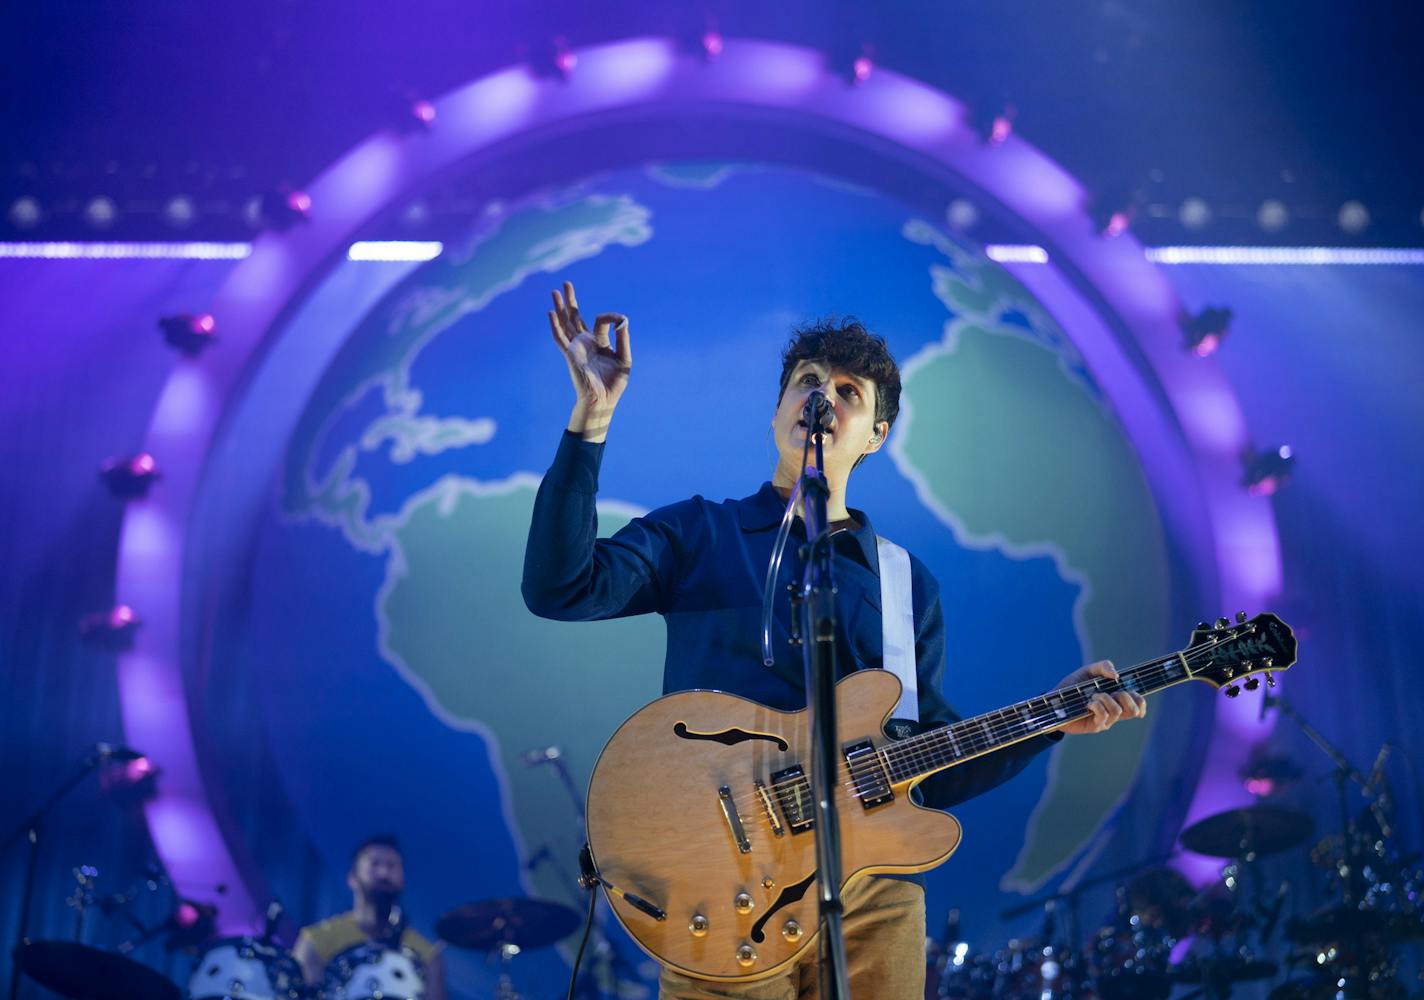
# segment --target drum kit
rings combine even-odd
[[[183,949],[180,934],[175,949],[191,951],[193,958],[185,992],[174,981],[125,954],[67,941],[28,940],[17,949],[16,960],[24,975],[58,995],[76,1000],[379,1000],[425,1000],[425,968],[414,950],[374,941],[355,946],[331,958],[322,983],[307,983],[295,958],[269,934],[264,936],[216,937]],[[444,914],[436,923],[438,937],[449,946],[484,953],[499,962],[500,974],[495,993],[496,1000],[519,1000],[509,975],[510,962],[518,954],[554,944],[575,931],[582,919],[575,909],[555,902],[509,897],[466,904]]]
[[[1219,880],[1198,892],[1162,858],[1086,881],[1069,890],[1003,912],[1007,920],[1043,907],[1044,927],[1038,937],[1012,940],[1001,948],[975,951],[961,938],[954,912],[943,936],[928,943],[927,1000],[1006,1000],[1025,997],[1063,1000],[1226,1000],[1241,984],[1256,983],[1250,995],[1275,1000],[1417,1000],[1424,997],[1424,980],[1405,983],[1403,956],[1412,955],[1410,973],[1424,978],[1424,855],[1400,850],[1393,825],[1393,803],[1381,768],[1388,751],[1382,750],[1370,775],[1363,775],[1285,702],[1273,699],[1335,763],[1342,832],[1318,841],[1308,854],[1326,904],[1282,920],[1294,892],[1287,881],[1268,888],[1259,862],[1266,857],[1285,858],[1311,841],[1315,830],[1309,815],[1265,801],[1205,817],[1182,832],[1179,843],[1189,852],[1225,860]],[[1078,898],[1089,888],[1117,881],[1116,918],[1088,936],[1077,931]],[[1346,791],[1357,785],[1365,807],[1352,815]],[[1066,927],[1056,917],[1065,907],[1069,917]]]

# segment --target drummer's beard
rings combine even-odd
[[[365,896],[368,902],[375,908],[379,920],[384,921],[388,920],[392,910],[400,896],[400,891],[388,886],[378,885],[365,887]]]

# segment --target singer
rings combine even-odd
[[[397,840],[388,834],[367,837],[355,849],[346,882],[353,893],[353,909],[302,929],[293,950],[307,984],[314,987],[326,986],[328,994],[337,995],[346,985],[346,967],[373,962],[387,951],[398,953],[424,981],[424,1000],[446,1000],[443,949],[407,925],[397,902],[405,886],[403,860]]]
[[[882,667],[882,596],[879,542],[866,512],[847,506],[849,477],[862,461],[883,449],[899,411],[900,373],[883,340],[854,320],[819,322],[797,329],[783,352],[770,429],[778,457],[770,479],[746,498],[716,502],[695,496],[635,519],[610,538],[598,539],[596,503],[598,475],[614,413],[630,381],[632,358],[629,319],[618,313],[599,314],[589,329],[570,283],[565,283],[547,317],[572,381],[575,401],[565,432],[537,495],[526,551],[522,593],[532,613],[560,620],[596,620],[657,611],[668,627],[663,693],[700,688],[734,693],[787,712],[806,706],[801,652],[788,643],[793,615],[785,586],[803,574],[797,550],[807,537],[798,516],[775,586],[772,665],[764,665],[760,639],[763,584],[777,528],[799,475],[808,428],[804,416],[814,393],[824,397],[824,459],[835,566],[840,671]],[[924,893],[915,878],[878,877],[859,880],[844,892],[845,934],[852,997],[909,1000],[924,996]],[[892,738],[960,719],[942,694],[946,638],[938,585],[923,563],[909,556],[916,703],[895,714]],[[919,786],[926,804],[943,809],[987,791],[1015,775],[1060,735],[1030,740],[935,775]],[[747,984],[703,983],[664,969],[660,983],[663,1000],[703,1000],[732,997],[784,1000],[817,996],[817,964],[812,955],[778,977]],[[1102,732],[1119,720],[1145,715],[1145,702],[1138,694],[1096,695],[1091,715],[1063,728],[1062,733]],[[1093,676],[1117,677],[1110,663],[1103,661],[1073,672],[1058,684],[1063,687]]]

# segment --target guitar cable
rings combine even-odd
[[[594,920],[597,897],[595,884],[590,884],[586,886],[589,896],[588,909],[584,927],[572,966],[570,981],[566,1000],[574,1000],[578,976],[581,963],[590,935]],[[589,852],[586,845],[580,854]]]

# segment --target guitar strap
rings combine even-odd
[[[916,729],[919,720],[917,672],[915,652],[911,566],[908,551],[882,537],[877,537],[883,641],[883,668],[895,674],[902,683],[902,695],[891,715],[890,729],[898,736],[910,735],[914,730],[904,726],[896,726],[896,722],[915,724]],[[906,732],[897,732],[904,727]]]

